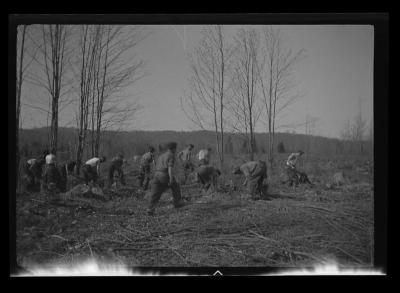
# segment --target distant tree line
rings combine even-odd
[[[178,149],[183,149],[187,144],[192,143],[195,145],[195,151],[209,146],[216,152],[214,132],[210,131],[178,132],[172,131],[137,131],[127,132],[105,131],[103,137],[101,144],[102,154],[109,156],[113,156],[118,153],[123,154],[127,159],[131,158],[135,155],[141,155],[145,153],[150,145],[155,147],[156,151],[160,151],[162,144],[169,140],[174,140],[178,142]],[[300,134],[282,133],[276,133],[277,145],[274,151],[278,153],[288,153],[303,149],[309,146],[309,154],[314,155],[323,155],[327,156],[348,154],[351,155],[358,154],[358,143],[337,139],[328,138],[316,136],[308,136]],[[47,147],[47,129],[43,128],[36,129],[22,129],[20,133],[21,152],[21,156],[25,158],[39,155],[43,149]],[[59,148],[58,155],[61,160],[74,159],[76,151],[76,129],[72,128],[59,128]],[[248,141],[243,139],[242,135],[235,133],[227,133],[224,148],[225,155],[250,155],[251,150]],[[265,146],[265,134],[255,133],[255,154],[267,154],[268,150]],[[369,141],[364,141],[364,155],[372,155],[373,150]],[[91,155],[90,148],[87,148],[88,152],[84,153],[83,159],[88,159]]]

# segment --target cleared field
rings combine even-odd
[[[277,167],[273,174],[269,171],[269,197],[264,200],[252,201],[242,190],[232,191],[224,185],[232,179],[238,186],[243,179],[224,174],[221,178],[221,191],[207,195],[195,184],[181,186],[186,205],[178,210],[171,206],[171,195],[164,194],[154,217],[147,216],[146,211],[148,200],[145,194],[137,189],[136,167],[132,165],[126,167],[128,185],[117,190],[104,190],[106,200],[62,194],[47,198],[43,194],[17,193],[17,260],[22,267],[34,264],[73,264],[84,258],[90,257],[113,262],[122,262],[130,266],[261,266],[296,267],[314,264],[328,260],[334,261],[343,266],[372,266],[373,258],[374,215],[373,210],[373,165],[365,159],[334,159],[324,160],[313,158],[307,160],[302,167],[317,186],[311,188],[304,186],[293,189],[283,184],[282,168]],[[333,184],[332,177],[335,172],[344,172],[345,184],[337,186]],[[228,168],[236,161],[232,157]]]

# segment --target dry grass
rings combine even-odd
[[[72,263],[86,256],[94,256],[138,266],[298,266],[314,264],[329,259],[344,265],[368,266],[372,263],[373,247],[373,183],[371,174],[359,174],[353,170],[345,170],[354,182],[331,189],[326,189],[325,184],[331,180],[331,174],[341,169],[337,166],[323,162],[313,161],[303,168],[316,168],[311,173],[316,184],[314,188],[299,187],[295,190],[280,183],[279,167],[269,176],[270,195],[266,200],[253,201],[246,197],[243,191],[205,194],[195,185],[182,186],[182,190],[187,205],[179,209],[174,209],[171,204],[171,195],[164,194],[154,217],[147,216],[146,209],[148,198],[135,187],[134,169],[128,169],[128,185],[116,191],[104,190],[111,199],[105,202],[92,198],[83,198],[56,194],[50,199],[40,194],[17,194],[17,254],[19,263]],[[226,182],[231,179],[237,183],[243,179],[225,175],[220,179]]]

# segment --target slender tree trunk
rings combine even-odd
[[[24,51],[25,41],[26,25],[23,25],[22,34],[22,36],[19,61],[19,70],[17,79],[18,83],[17,82],[16,101],[16,167],[17,171],[16,182],[16,186],[18,186],[18,181],[20,174],[20,158],[19,135],[20,123],[21,95],[22,89],[23,69],[23,65]]]

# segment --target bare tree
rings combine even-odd
[[[254,130],[261,113],[261,108],[257,98],[257,89],[259,81],[257,66],[259,49],[259,37],[257,33],[254,29],[246,30],[242,29],[238,31],[236,38],[236,44],[232,77],[232,97],[229,104],[229,110],[232,115],[232,128],[240,133],[244,133],[246,139],[248,139],[250,150],[250,159],[254,160],[255,144]]]
[[[67,67],[71,53],[67,45],[69,40],[70,32],[71,27],[64,25],[57,24],[55,25],[41,25],[41,32],[40,36],[42,44],[35,42],[37,48],[42,58],[34,58],[42,72],[39,71],[39,70],[29,76],[30,82],[45,89],[49,95],[50,99],[50,111],[51,115],[50,132],[50,148],[53,153],[57,152],[58,117],[59,111],[60,100],[68,91],[68,86],[69,82],[66,78]]]
[[[371,138],[371,131],[373,131],[373,125],[371,122],[370,134],[369,132],[369,137],[366,137],[367,126],[367,122],[364,118],[362,114],[362,101],[360,96],[358,103],[359,108],[357,113],[354,117],[353,120],[347,119],[343,126],[340,137],[344,140],[350,142],[351,147],[350,151],[353,152],[352,147],[356,146],[360,155],[364,152],[363,146],[365,140]],[[373,138],[373,132],[372,135]]]
[[[86,144],[90,147],[92,156],[99,156],[102,130],[113,127],[119,130],[133,121],[141,107],[139,103],[134,99],[127,100],[124,96],[124,90],[133,85],[144,76],[143,70],[145,63],[137,58],[132,51],[147,35],[140,26],[119,26],[87,25],[81,27],[79,44],[80,52],[75,75],[80,82],[78,113],[77,117],[78,129],[78,144],[76,158],[78,165],[80,165]],[[91,141],[85,141],[90,130]]]
[[[358,145],[359,153],[362,154],[364,150],[363,149],[363,142],[365,137],[366,125],[366,121],[363,116],[362,113],[362,100],[360,96],[358,105],[359,107],[357,115],[354,117],[354,121],[352,126],[351,131],[352,140]]]
[[[315,127],[316,123],[320,120],[318,119],[320,118],[312,116],[307,113],[306,115],[305,128],[305,134],[307,135],[306,152],[306,159],[308,159],[308,157],[310,150],[310,146],[313,140],[313,136],[315,133]]]
[[[125,27],[123,26],[106,26],[105,31],[104,52],[100,51],[98,74],[96,80],[96,95],[97,93],[95,155],[99,154],[101,130],[116,126],[120,129],[129,124],[136,118],[136,115],[142,108],[138,101],[129,96],[128,102],[124,94],[124,90],[133,85],[145,75],[144,68],[146,63],[137,57],[132,51],[136,48],[138,44],[146,38],[149,34],[140,26]]]
[[[21,35],[20,37],[21,41],[17,43],[17,50],[19,53],[17,60],[16,93],[16,155],[17,153],[16,160],[16,165],[19,174],[20,157],[19,146],[19,137],[20,121],[21,99],[21,93],[24,74],[25,69],[23,65],[25,48],[25,43],[26,25],[22,25],[21,30],[18,30],[17,31],[17,37],[19,31]],[[16,179],[18,183],[18,175]],[[18,49],[18,44],[19,46],[19,52]]]
[[[80,75],[80,85],[78,115],[77,119],[78,129],[78,136],[76,152],[76,160],[77,164],[76,173],[79,175],[84,149],[86,139],[89,120],[89,112],[90,90],[92,89],[93,79],[93,73],[95,66],[95,60],[96,44],[98,41],[98,34],[94,33],[90,33],[88,25],[81,27],[79,43],[80,55],[79,53]]]
[[[263,30],[263,60],[259,67],[259,71],[261,90],[261,94],[266,111],[268,131],[268,158],[271,168],[273,167],[274,139],[276,127],[276,123],[278,115],[289,106],[293,104],[297,99],[301,97],[301,93],[293,91],[296,85],[292,77],[294,67],[304,56],[304,49],[294,52],[290,49],[285,48],[281,31],[272,27],[265,27]]]
[[[227,44],[226,38],[223,29],[222,25],[206,26],[202,31],[202,38],[198,45],[189,56],[191,75],[189,80],[189,84],[191,91],[185,98],[181,98],[181,108],[189,119],[202,129],[213,128],[215,132],[217,151],[220,163],[223,164],[224,158],[224,128],[226,120],[224,113],[227,102],[226,99],[226,94],[228,87],[227,80],[230,67],[230,62],[233,51],[231,46]]]
[[[345,122],[341,131],[340,137],[344,140],[350,140],[352,139],[351,126],[352,128],[351,123],[349,119],[348,118]]]

